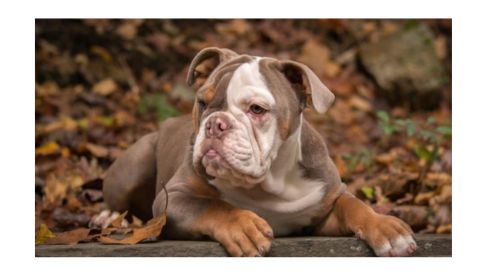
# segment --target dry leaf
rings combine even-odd
[[[436,194],[433,192],[424,192],[417,194],[417,195],[414,200],[415,204],[420,205],[427,205],[429,204],[429,200]]]
[[[128,226],[131,228],[139,228],[143,226],[143,224],[142,220],[141,220],[135,216],[132,216],[133,220],[131,224]]]
[[[105,244],[127,244],[129,245],[136,244],[144,240],[158,237],[161,233],[162,229],[166,222],[166,217],[165,213],[154,218],[147,223],[143,228],[134,229],[132,235],[123,239],[119,240],[104,236],[101,236],[98,240]]]
[[[47,178],[44,189],[45,194],[44,199],[45,199],[47,203],[56,203],[65,197],[68,185],[64,182],[55,176],[55,174],[50,174]]]
[[[118,35],[120,35],[123,39],[128,40],[134,39],[137,34],[137,26],[134,24],[130,22],[125,22],[118,27],[116,31]]]
[[[338,170],[341,177],[345,176],[347,174],[348,170],[347,166],[345,162],[341,156],[340,154],[337,154],[334,159],[335,163],[336,166]]]
[[[35,245],[39,245],[42,244],[49,239],[55,237],[55,236],[48,228],[45,224],[41,224],[35,236]]]
[[[74,230],[64,232],[56,233],[55,232],[55,237],[53,237],[49,239],[45,242],[45,244],[54,245],[74,245],[82,241],[90,240],[89,234],[90,230],[91,229],[83,228],[79,228]]]
[[[352,96],[349,100],[349,105],[353,107],[354,108],[361,110],[361,111],[370,112],[372,111],[372,106],[369,101],[366,100],[357,96]]]
[[[129,211],[126,211],[124,212],[120,215],[115,218],[111,223],[112,226],[116,228],[124,227],[122,225],[122,224],[128,212]]]
[[[109,152],[108,148],[98,145],[91,143],[86,143],[85,146],[86,149],[95,156],[100,158],[107,157],[109,153]]]
[[[35,154],[38,155],[50,155],[56,153],[60,151],[60,146],[54,141],[50,141],[42,146],[35,149]]]
[[[105,96],[110,94],[114,92],[117,88],[117,86],[115,82],[111,79],[106,79],[97,83],[93,86],[93,90],[94,92]]]
[[[332,78],[338,75],[341,69],[337,63],[331,60],[330,49],[326,46],[314,40],[309,40],[304,44],[301,55],[298,58],[299,61],[309,66],[316,74],[320,75],[324,74],[331,78]]]
[[[452,232],[452,224],[448,224],[446,225],[442,225],[437,228],[436,231],[437,234],[447,234]]]
[[[406,205],[404,206],[397,206],[392,210],[392,214],[398,217],[404,221],[408,224],[413,228],[424,228],[428,223],[429,211],[426,206],[414,206]]]
[[[216,30],[217,28],[218,32],[223,34],[228,33],[239,35],[243,35],[250,31],[251,29],[250,23],[247,20],[243,19],[234,19],[230,21],[225,23],[221,23],[216,25]]]
[[[43,96],[54,95],[58,94],[59,90],[59,88],[56,82],[52,81],[47,81],[43,84],[36,84],[35,87],[36,92],[38,96]]]

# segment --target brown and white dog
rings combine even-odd
[[[130,212],[145,219],[161,214],[165,210],[166,197],[164,187],[168,193],[168,201],[166,234],[168,238],[198,239],[207,236],[220,242],[232,256],[263,256],[269,251],[273,237],[297,233],[310,227],[316,235],[347,235],[354,234],[368,243],[378,256],[408,256],[417,249],[410,226],[397,218],[378,214],[347,191],[329,155],[325,144],[318,132],[302,117],[302,111],[309,105],[322,114],[333,102],[334,96],[308,67],[300,63],[238,54],[228,49],[206,48],[199,52],[192,61],[188,75],[188,84],[195,87],[197,94],[192,116],[173,118],[162,123],[158,132],[144,136],[110,167],[104,181],[104,194],[106,202],[113,210]]]

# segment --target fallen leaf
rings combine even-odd
[[[425,179],[424,182],[426,185],[434,186],[443,185],[450,185],[452,184],[452,180],[451,175],[445,172],[440,172],[438,173],[429,173],[427,174]]]
[[[445,59],[446,58],[448,53],[447,48],[447,41],[445,36],[441,35],[436,38],[434,42],[435,50],[436,55],[441,59]]]
[[[142,220],[141,220],[135,216],[134,215],[132,216],[133,220],[132,222],[129,226],[129,227],[134,228],[139,228],[143,226],[143,224]]]
[[[348,169],[346,164],[341,155],[339,154],[337,154],[334,159],[335,163],[336,166],[338,170],[341,177],[343,177],[348,173]]]
[[[59,88],[56,82],[52,81],[47,81],[43,84],[36,84],[35,87],[36,93],[38,96],[42,96],[55,95],[59,93]]]
[[[340,71],[340,66],[335,62],[331,60],[330,53],[330,49],[326,46],[314,40],[309,40],[304,44],[301,55],[298,58],[299,61],[311,67],[314,72],[318,75],[324,74],[329,77],[332,78],[338,75]]]
[[[85,146],[86,149],[95,156],[101,158],[107,157],[109,153],[109,151],[106,147],[98,145],[91,143],[86,143]]]
[[[124,22],[118,27],[116,31],[118,35],[120,35],[123,39],[128,40],[134,39],[137,34],[137,26],[131,22]]]
[[[370,200],[371,199],[374,197],[374,190],[373,188],[368,186],[365,186],[361,188],[362,193],[364,194],[366,198]]]
[[[123,227],[122,224],[128,212],[129,211],[126,211],[124,212],[118,216],[113,220],[112,219],[111,225],[114,227],[118,228]]]
[[[44,190],[45,194],[45,199],[48,203],[53,204],[57,203],[65,197],[68,185],[64,182],[61,180],[59,180],[55,174],[50,174],[47,178],[45,184]]]
[[[45,244],[44,243],[44,242],[51,238],[55,237],[55,236],[48,228],[45,224],[41,224],[35,236],[35,245]]]
[[[429,200],[433,198],[432,197],[436,194],[433,192],[422,192],[417,194],[414,200],[415,204],[420,205],[427,205],[429,204]]]
[[[99,57],[104,61],[106,62],[110,62],[113,60],[112,56],[108,51],[108,50],[102,47],[98,46],[92,46],[90,49],[91,52]]]
[[[143,228],[134,229],[132,235],[123,239],[115,239],[105,236],[101,236],[98,240],[105,244],[127,244],[131,245],[136,244],[144,240],[158,237],[161,233],[162,229],[166,222],[166,213],[154,218],[147,223]]]
[[[390,214],[398,217],[404,221],[411,226],[414,230],[420,228],[424,228],[428,223],[429,211],[426,206],[415,206],[406,205],[402,206],[398,206],[393,208]]]
[[[371,112],[372,110],[372,105],[368,101],[363,98],[356,96],[352,96],[348,101],[350,106],[359,110],[367,112]]]
[[[437,191],[438,195],[433,198],[435,200],[431,202],[433,203],[438,203],[436,204],[446,203],[450,204],[452,201],[452,186],[450,185],[443,185],[437,189]]]
[[[251,30],[251,28],[250,24],[247,20],[243,19],[233,19],[228,22],[224,23],[220,23],[216,25],[216,28],[219,33],[230,33],[238,35],[242,35],[247,33],[247,32]]]
[[[117,86],[115,82],[111,79],[106,79],[96,83],[93,87],[93,91],[98,94],[106,96],[114,92],[117,88]]]
[[[442,225],[437,228],[436,231],[437,234],[444,234],[451,233],[452,231],[452,224],[448,224],[446,225]]]
[[[54,153],[60,152],[60,147],[55,141],[51,141],[35,149],[35,154],[38,155],[44,156],[47,155],[56,154]]]
[[[90,229],[84,228],[79,228],[70,231],[55,233],[55,237],[49,238],[51,239],[46,240],[45,244],[54,245],[74,245],[82,241],[90,240],[89,233],[90,233]]]

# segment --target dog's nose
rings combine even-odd
[[[207,138],[219,138],[223,135],[225,131],[229,130],[231,126],[227,118],[222,116],[212,116],[207,122],[205,128],[205,133]]]

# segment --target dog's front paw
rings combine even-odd
[[[387,257],[388,256],[394,257],[395,256],[408,256],[412,254],[416,251],[417,247],[413,237],[413,232],[409,226],[404,222],[396,217],[384,215],[377,215],[365,229],[366,230],[357,232],[360,238],[365,239],[372,248],[377,256]]]
[[[273,231],[267,222],[251,211],[238,209],[229,213],[225,220],[216,227],[213,234],[213,238],[220,242],[225,248],[231,256],[264,256],[270,250],[271,242],[273,238]]]

